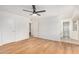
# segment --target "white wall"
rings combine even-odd
[[[40,20],[38,16],[33,16],[31,17],[32,23],[32,34],[34,37],[38,37],[39,31],[39,20]]]
[[[29,25],[28,22],[29,24],[29,19],[26,17],[25,17],[11,13],[3,11],[0,11],[0,45],[12,42],[21,40],[29,38]]]
[[[73,22],[71,22],[71,39],[74,39],[79,40],[78,37],[78,20],[77,22],[77,31],[73,31]]]
[[[33,33],[35,33],[34,36],[38,37],[52,40],[56,40],[60,39],[60,20],[56,17],[58,16],[52,16],[48,17],[42,17],[44,18],[40,17],[37,17],[36,21],[37,22],[32,24],[36,26],[37,27],[33,27],[36,29],[38,29],[34,31],[37,31]],[[34,21],[34,20],[33,19],[33,21]],[[38,24],[37,25],[37,23],[38,23]]]
[[[29,19],[27,18],[30,13],[22,11],[22,9],[26,9],[31,10],[31,6],[27,6],[29,5],[25,6],[0,6],[0,44],[3,44],[15,41],[21,40],[29,37],[29,26],[28,22],[29,24]],[[73,14],[74,10],[74,7],[76,6],[49,6],[51,5],[47,6],[48,5],[44,6],[37,6],[38,10],[41,10],[41,7],[43,10],[43,7],[46,11],[45,13],[41,13],[40,12],[41,16],[36,16],[33,18],[32,19],[32,32],[33,36],[43,38],[54,40],[57,40],[55,39],[59,40],[61,38],[61,34],[62,34],[61,30],[60,30],[62,26],[61,25],[61,18],[59,18],[60,16],[68,18],[68,17],[71,18]],[[75,34],[75,32],[72,33],[71,31],[72,36],[71,34],[71,37],[76,37],[77,35],[74,36],[73,34]],[[63,18],[62,20],[64,20]],[[68,20],[70,20],[69,18]]]
[[[61,19],[61,31],[60,32],[61,32],[61,39],[63,37],[63,22],[69,22],[69,36],[70,36],[70,39],[78,40],[78,30],[79,30],[78,28],[78,23],[77,23],[77,31],[73,31],[73,18],[64,18],[64,19]],[[76,20],[75,18],[74,20]],[[79,22],[77,21],[77,22]]]
[[[61,30],[60,33],[62,39],[63,37],[63,22],[69,22],[69,36],[71,39],[72,35],[71,36],[72,32],[72,22],[71,18],[65,18],[61,19],[61,24],[60,28],[61,26]]]
[[[51,16],[53,17],[42,17],[44,18],[40,17],[38,17],[31,19],[33,20],[32,24],[33,22],[33,26],[32,33],[33,31],[33,36],[37,37],[42,38],[53,40],[58,40],[62,38],[63,36],[63,22],[69,21],[67,22],[71,23],[69,24],[70,38],[71,39],[79,40],[78,39],[78,31],[73,31],[73,23],[72,25],[73,21],[72,23],[73,19],[72,17],[62,18],[55,16]],[[78,28],[78,30],[79,30],[79,29]]]
[[[79,39],[79,19],[78,21],[78,41]]]

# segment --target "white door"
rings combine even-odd
[[[70,38],[69,33],[70,35],[69,30],[69,22],[63,22],[63,38]]]

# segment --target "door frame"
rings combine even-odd
[[[63,38],[65,39],[69,39],[70,37],[70,29],[69,31],[70,26],[70,22],[68,21],[64,21],[63,24]],[[66,25],[68,26],[68,31],[67,29],[68,32],[68,36],[65,36],[64,33],[64,27],[65,29],[64,25],[64,23],[68,23],[69,24],[65,24]]]

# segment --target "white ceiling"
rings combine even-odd
[[[78,15],[79,11],[78,13],[79,7],[79,6],[74,6],[70,5],[72,6],[66,5],[38,5],[36,6],[37,10],[46,10],[46,12],[44,13],[40,13],[42,18],[43,17],[46,16],[44,17],[51,16],[55,16],[62,15],[66,17],[66,16],[69,17],[72,15],[74,14],[72,13],[76,12]],[[30,5],[0,5],[0,11],[4,11],[16,14],[24,16],[29,16],[30,13],[31,15],[31,13],[23,11],[22,10],[22,9],[31,10],[32,10],[32,6]]]

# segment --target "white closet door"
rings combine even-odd
[[[70,35],[69,31],[70,33],[69,28],[69,22],[63,22],[63,36],[64,40],[66,37],[67,39],[70,38]]]

